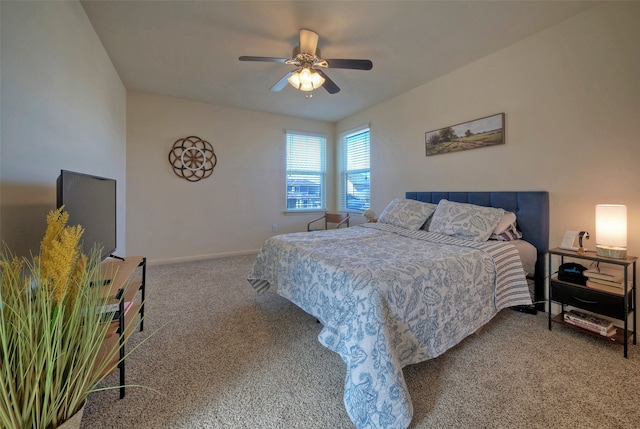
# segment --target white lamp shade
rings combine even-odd
[[[325,80],[323,76],[317,72],[307,67],[303,67],[301,70],[291,75],[288,79],[289,84],[297,89],[304,91],[311,91],[318,88],[324,84]]]
[[[627,209],[626,205],[602,204],[596,206],[596,244],[601,246],[618,247],[625,248],[627,245]]]

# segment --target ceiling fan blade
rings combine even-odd
[[[269,62],[286,63],[290,59],[282,58],[269,57],[247,56],[240,56],[239,59],[241,61],[250,61]]]
[[[280,80],[273,85],[270,90],[273,92],[279,92],[285,88],[287,86],[288,82],[288,78],[295,73],[295,69],[294,71],[291,71],[283,76]]]
[[[307,53],[311,55],[316,55],[316,50],[318,42],[318,38],[319,38],[318,34],[310,30],[306,29],[300,29],[300,53]]]
[[[371,70],[373,65],[370,60],[354,59],[324,59],[327,63],[329,68],[353,69],[362,70]]]
[[[314,70],[319,73],[325,80],[323,86],[327,91],[327,92],[331,94],[335,94],[339,92],[340,88],[321,70],[317,69]]]

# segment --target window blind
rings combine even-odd
[[[317,135],[287,132],[286,137],[286,179],[287,210],[325,209],[326,137]]]
[[[344,134],[341,140],[341,168],[340,187],[339,191],[340,195],[340,206],[341,210],[350,210],[363,211],[370,207],[370,132],[369,128],[364,128],[356,131]]]

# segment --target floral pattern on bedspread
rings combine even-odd
[[[248,280],[260,292],[270,287],[278,293],[321,321],[323,328],[318,337],[321,344],[339,354],[346,364],[344,402],[348,413],[357,428],[407,428],[411,420],[413,409],[402,371],[403,367],[439,356],[489,321],[501,308],[530,303],[529,292],[518,254],[513,246],[504,242],[478,243],[424,231],[411,231],[386,224],[367,224],[338,230],[287,234],[273,237],[266,241],[258,255]]]

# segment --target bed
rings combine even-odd
[[[315,317],[324,326],[318,337],[321,344],[340,355],[346,365],[344,403],[349,416],[357,428],[407,428],[412,420],[413,408],[402,371],[403,367],[439,356],[487,323],[503,308],[532,304],[527,278],[533,279],[536,294],[543,292],[544,256],[548,249],[548,192],[409,192],[389,204],[376,223],[368,223],[344,229],[279,235],[266,240],[257,257],[247,280],[260,293],[271,289]],[[506,241],[492,240],[500,223],[506,219],[508,212],[515,214],[516,222],[508,229],[519,234]],[[531,250],[522,252],[516,242]]]

